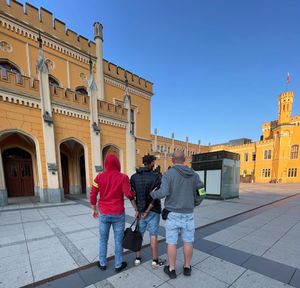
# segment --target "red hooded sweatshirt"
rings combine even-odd
[[[123,214],[125,210],[124,207],[124,195],[130,200],[134,199],[134,193],[132,192],[128,176],[120,172],[120,163],[117,157],[112,154],[106,156],[104,165],[105,167],[105,172],[99,173],[94,180],[91,190],[90,195],[90,201],[91,205],[96,205],[98,193],[100,193],[100,195],[98,203],[98,207],[101,214]]]

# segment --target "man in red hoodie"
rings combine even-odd
[[[122,262],[122,251],[123,253],[122,242],[123,234],[125,226],[125,220],[124,195],[130,200],[133,207],[137,210],[134,198],[134,194],[131,189],[128,176],[120,172],[120,163],[117,157],[112,154],[106,155],[104,166],[105,167],[104,172],[98,174],[94,180],[90,194],[90,201],[92,209],[92,216],[95,218],[99,217],[99,232],[100,236],[99,245],[99,261],[98,265],[101,270],[106,270],[107,260],[106,258],[107,254],[107,245],[111,224],[113,228],[115,244],[115,271],[120,272],[127,266],[127,262]],[[100,214],[98,212],[96,207],[98,192],[100,195],[98,202],[98,207]]]

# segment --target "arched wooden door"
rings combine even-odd
[[[8,197],[27,196],[34,196],[34,182],[33,175],[32,160],[31,155],[27,152],[19,148],[11,148],[3,152],[3,159],[5,179],[7,189],[8,193]]]

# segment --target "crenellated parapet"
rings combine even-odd
[[[265,140],[257,141],[256,144],[257,146],[262,145],[260,146],[267,145],[272,145],[274,141],[273,139],[267,139],[269,140]]]
[[[96,47],[94,42],[90,41],[84,37],[69,29],[67,29],[65,23],[59,20],[60,19],[53,18],[53,14],[47,10],[43,8],[39,9],[32,5],[28,3],[24,5],[16,1],[11,0],[8,5],[6,0],[0,0],[1,12],[19,21],[24,23],[27,27],[30,22],[30,27],[35,30],[39,30],[47,35],[55,38],[59,40],[77,48],[91,55],[95,56]],[[33,40],[37,40],[35,36]]]
[[[0,69],[0,87],[1,89],[5,89],[11,91],[15,93],[17,91],[21,93],[22,94],[27,94],[27,95],[39,98],[40,97],[39,88],[39,81],[36,79],[30,79],[29,77],[11,72],[5,69]]]
[[[98,101],[97,103],[98,107],[98,111],[99,115],[102,115],[113,118],[119,120],[128,122],[127,121],[127,109],[122,107],[123,106],[114,105],[114,104],[99,100]]]
[[[104,74],[113,78],[119,80],[124,83],[125,83],[126,78],[125,78],[127,74],[127,76],[128,84],[140,89],[148,92],[152,94],[152,87],[153,83],[142,78],[137,75],[130,72],[106,60],[103,61]]]
[[[63,88],[50,85],[50,94],[51,100],[57,103],[57,104],[61,104],[75,108],[78,108],[87,111],[89,111],[89,96],[78,93],[75,92],[69,89],[65,89]]]
[[[294,92],[292,91],[286,91],[282,93],[279,95],[279,98],[292,97],[294,97]]]

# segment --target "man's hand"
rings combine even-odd
[[[135,212],[135,219],[139,218],[139,216],[140,216],[138,211],[136,209]]]
[[[92,217],[96,219],[97,218],[99,217],[99,213],[98,212],[96,206],[92,206]]]
[[[150,211],[146,211],[141,214],[141,218],[144,219],[148,216],[149,212]]]
[[[149,193],[155,192],[155,191],[159,189],[156,187]]]

